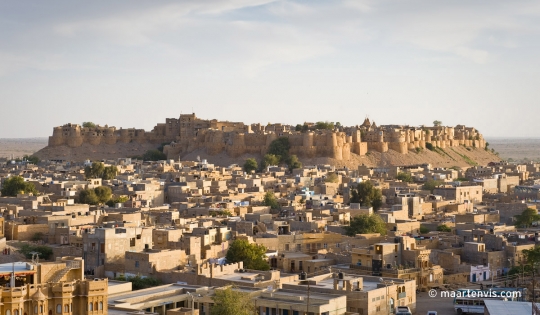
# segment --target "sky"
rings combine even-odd
[[[487,137],[539,137],[540,61],[540,1],[467,0],[437,1],[338,0],[334,1],[210,0],[158,1],[64,1],[1,1],[0,7],[0,138],[45,137],[51,135],[54,126],[89,121],[102,125],[150,129],[167,118],[178,118],[181,113],[195,112],[198,117],[252,123],[297,123],[323,121],[339,122],[343,125],[358,125],[367,117],[378,124],[431,125],[435,119],[451,126],[462,124],[475,127]]]

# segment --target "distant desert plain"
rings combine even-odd
[[[502,159],[512,161],[522,161],[527,160],[540,161],[540,138],[489,138],[488,136],[489,147],[494,149]],[[0,138],[0,158],[4,159],[13,157],[16,158],[26,155],[30,155],[47,146],[48,138],[44,137],[38,137],[36,138]]]

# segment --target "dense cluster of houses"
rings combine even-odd
[[[259,172],[246,173],[241,165],[217,166],[205,161],[174,161],[144,162],[124,158],[101,162],[118,170],[114,179],[87,178],[84,171],[92,162],[42,162],[38,165],[10,161],[0,167],[0,186],[12,176],[22,176],[25,181],[33,183],[39,193],[0,197],[0,247],[15,251],[18,244],[24,243],[51,247],[52,254],[48,261],[34,257],[11,270],[11,264],[0,265],[0,272],[4,277],[0,314],[154,314],[169,315],[194,313],[209,315],[215,291],[230,284],[251,295],[260,314],[275,315],[324,314],[387,314],[399,306],[407,306],[415,310],[417,291],[491,281],[506,281],[505,285],[517,285],[517,280],[507,276],[509,269],[524,262],[522,250],[532,248],[538,240],[537,227],[515,228],[514,217],[529,208],[536,210],[540,185],[540,163],[519,164],[497,163],[467,168],[435,168],[430,165],[340,168],[329,165],[311,165],[289,171],[287,167],[269,166]],[[242,262],[228,262],[225,257],[230,245],[239,238],[265,246],[269,271],[245,269]],[[372,233],[348,236],[345,229],[356,216],[378,214],[386,224],[387,234]],[[376,209],[351,201],[351,190],[366,180],[382,193],[382,208]],[[101,186],[110,187],[114,203],[93,205],[78,203],[80,191]],[[159,279],[162,286],[134,291],[130,283],[114,279],[131,277]],[[269,193],[277,202],[277,206],[265,205]]]

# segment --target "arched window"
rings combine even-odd
[[[40,305],[40,313],[43,314],[43,305]]]
[[[9,310],[6,310],[6,315],[11,315],[11,310],[7,309]]]
[[[99,307],[98,310],[103,310],[103,302],[100,301],[99,303]]]
[[[96,301],[94,304],[94,310],[98,310],[98,304]]]
[[[89,309],[87,310],[92,311],[93,311],[93,304],[91,301],[89,304]]]
[[[62,306],[61,304],[57,304],[56,308],[56,312],[57,314],[61,314],[62,312]]]
[[[14,315],[19,315],[19,310],[15,309],[17,310],[14,310]]]
[[[65,304],[64,308],[64,312],[67,313],[69,313],[69,305],[67,304]]]
[[[38,314],[38,307],[36,304],[34,308],[34,313],[37,314]]]

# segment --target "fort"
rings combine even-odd
[[[484,148],[487,143],[476,128],[459,125],[453,127],[439,126],[427,127],[423,126],[415,127],[404,125],[377,125],[366,118],[361,125],[345,127],[337,125],[330,130],[317,130],[315,124],[306,123],[308,130],[297,130],[295,126],[280,124],[270,124],[266,125],[256,124],[247,125],[241,122],[235,122],[200,119],[194,114],[183,114],[178,118],[167,118],[165,123],[159,123],[150,131],[132,128],[124,129],[107,126],[85,127],[75,124],[68,124],[54,128],[53,135],[49,137],[49,147],[66,146],[73,149],[88,144],[95,146],[102,144],[112,145],[124,143],[152,144],[156,147],[161,144],[165,144],[164,151],[170,159],[185,155],[197,150],[204,150],[210,155],[225,153],[232,157],[236,157],[246,154],[265,154],[273,140],[282,137],[288,137],[290,145],[290,153],[303,157],[326,157],[338,160],[349,160],[352,153],[363,157],[369,150],[383,153],[392,150],[402,154],[407,154],[412,150],[424,149],[428,146],[443,148],[463,146],[467,147]]]

